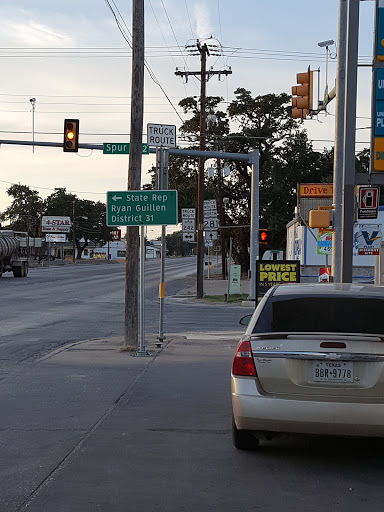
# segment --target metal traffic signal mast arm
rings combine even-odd
[[[327,95],[324,100],[323,104],[319,105],[317,109],[318,110],[313,110],[309,113],[311,113],[311,115],[316,115],[322,111],[325,111],[327,106],[336,96],[336,86],[334,86],[334,87]]]

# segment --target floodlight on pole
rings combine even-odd
[[[325,86],[325,93],[324,97],[326,98],[328,95],[328,62],[329,46],[331,46],[335,44],[334,40],[327,40],[318,43],[318,47],[325,48],[326,54],[326,67]]]

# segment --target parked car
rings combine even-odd
[[[331,284],[287,284],[274,286],[264,296],[252,315],[243,318],[241,323],[249,322],[234,356],[231,379],[233,418],[233,443],[237,449],[257,449],[260,439],[269,440],[280,433],[295,433],[346,436],[384,437],[384,287],[370,285],[329,283]]]

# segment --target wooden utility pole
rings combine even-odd
[[[204,287],[203,283],[204,275],[204,240],[203,236],[204,206],[204,168],[205,158],[199,156],[198,165],[198,197],[197,220],[197,298],[203,298],[204,292]],[[209,55],[207,44],[201,45],[198,43],[197,47],[201,56],[201,69],[200,73],[201,79],[200,106],[200,138],[199,151],[205,151],[206,108],[206,64],[207,54]]]
[[[189,75],[200,76],[201,83],[200,102],[200,139],[199,150],[204,152],[206,147],[205,142],[206,120],[206,82],[214,75],[227,75],[232,74],[232,70],[214,71],[211,69],[207,71],[206,66],[207,58],[210,54],[217,55],[218,48],[213,45],[201,44],[201,42],[197,41],[196,47],[200,55],[201,63],[201,67],[200,72],[190,71],[176,71],[175,75],[187,78]],[[197,293],[197,298],[203,298],[204,292],[204,239],[203,235],[204,227],[204,169],[205,157],[200,156],[198,163],[198,194],[197,217],[197,281],[196,285]],[[186,48],[195,48],[194,44]]]
[[[144,0],[133,0],[132,29],[132,57],[131,100],[131,112],[130,147],[128,177],[128,190],[140,190],[141,183],[142,142],[143,120],[144,88]],[[139,335],[139,230],[137,226],[128,226],[126,231],[125,296],[125,316],[124,343],[125,347],[137,348]]]

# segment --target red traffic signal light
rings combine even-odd
[[[265,243],[265,245],[268,241],[267,242],[268,234],[268,230],[264,229],[259,229],[259,242],[261,243]]]
[[[292,86],[292,117],[297,119],[298,118],[305,119],[309,110],[312,110],[313,106],[313,72],[310,71],[310,67],[309,66],[307,72],[297,74],[297,86]]]
[[[64,135],[63,152],[78,152],[79,125],[79,119],[65,119],[64,124]]]

